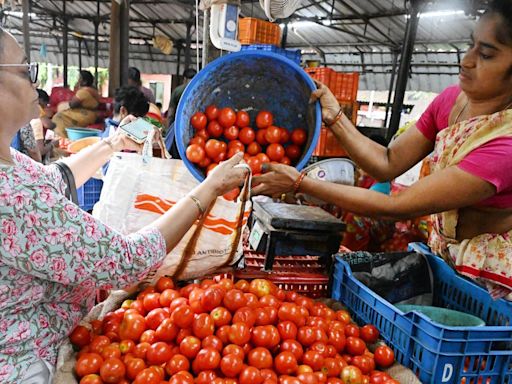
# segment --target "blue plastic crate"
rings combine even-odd
[[[352,313],[355,320],[361,323],[373,323],[380,330],[381,335],[394,350],[397,361],[411,369],[423,383],[512,384],[512,303],[504,300],[493,300],[485,289],[455,273],[442,259],[431,253],[425,245],[418,243],[412,243],[409,249],[426,255],[434,276],[434,305],[468,313],[483,319],[487,325],[482,327],[449,327],[433,322],[426,316],[417,312],[404,313],[372,291],[354,277],[349,266],[340,256],[336,257],[335,268],[332,284],[332,297],[344,303]]]
[[[103,185],[103,181],[95,178],[91,178],[81,187],[77,189],[77,193],[78,201],[79,205],[83,210],[88,211],[92,210],[95,203],[99,201],[101,190]]]
[[[273,45],[265,44],[256,44],[252,45],[242,45],[241,49],[242,51],[247,50],[256,50],[269,51],[278,54],[282,55],[299,65],[301,64],[301,50],[289,50],[277,47]]]

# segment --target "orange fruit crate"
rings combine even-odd
[[[352,102],[357,100],[357,96],[359,79],[359,73],[356,72],[348,73],[339,72],[332,75],[330,81],[330,88],[334,94],[337,99],[346,102]]]
[[[308,73],[310,77],[321,82],[322,83],[332,90],[331,87],[331,78],[335,76],[337,72],[330,68],[326,67],[314,67],[312,68],[305,68],[306,73]]]
[[[281,41],[281,30],[278,24],[259,19],[246,17],[239,20],[238,39],[242,45],[261,44],[267,44],[279,46]]]

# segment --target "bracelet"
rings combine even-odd
[[[205,212],[205,210],[200,201],[198,198],[192,195],[188,195],[188,196],[196,205],[200,213],[200,218]]]
[[[110,139],[108,138],[104,139],[103,138],[102,142],[106,143],[115,153],[116,151]]]
[[[343,115],[343,108],[340,108],[339,112],[337,114],[333,120],[333,121],[327,124],[328,127],[330,127],[339,121]]]
[[[295,182],[294,181],[293,188],[293,192],[294,194],[298,192],[299,189],[302,182],[306,175],[306,172],[303,171],[299,176]]]

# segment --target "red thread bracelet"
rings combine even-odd
[[[293,192],[294,194],[297,193],[304,178],[305,178],[306,174],[305,172],[302,172],[294,183],[293,186]]]
[[[340,108],[339,112],[337,114],[331,123],[327,124],[328,127],[330,127],[339,121],[343,115],[343,108]]]

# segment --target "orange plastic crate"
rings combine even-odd
[[[245,45],[258,44],[269,44],[279,46],[281,39],[281,30],[278,24],[255,18],[243,18],[239,20],[239,25],[238,38],[241,44]]]
[[[357,97],[359,78],[359,73],[355,72],[349,73],[345,73],[339,72],[331,75],[330,88],[338,100],[347,101],[351,102],[356,101]]]
[[[327,67],[314,67],[312,68],[305,68],[306,73],[308,73],[310,77],[321,82],[331,89],[331,82],[332,77],[336,76],[337,72],[332,69]]]

